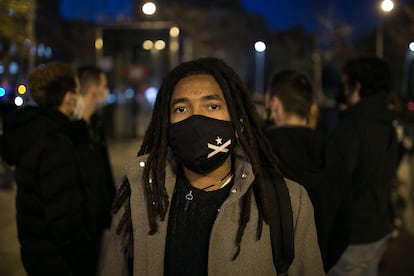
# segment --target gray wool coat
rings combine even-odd
[[[228,197],[221,206],[211,231],[208,262],[208,275],[214,276],[227,275],[277,275],[273,264],[269,225],[263,223],[262,239],[257,240],[256,235],[258,216],[256,205],[253,196],[250,219],[246,227],[241,243],[240,254],[233,262],[232,258],[236,250],[235,239],[239,224],[240,210],[240,201],[254,180],[252,168],[242,152],[236,155],[235,165],[234,184]],[[162,276],[164,264],[164,252],[166,240],[168,220],[168,212],[163,222],[158,219],[158,232],[153,235],[148,235],[149,226],[142,179],[142,175],[147,156],[140,156],[126,165],[126,174],[129,180],[131,190],[130,203],[132,220],[133,250],[133,276],[141,275]],[[312,276],[326,275],[323,268],[314,221],[313,208],[305,189],[300,185],[290,180],[286,179],[292,205],[294,230],[295,258],[289,270],[289,275]],[[114,217],[111,232],[108,237],[108,250],[103,254],[100,276],[121,276],[128,275],[127,263],[122,247],[122,238],[114,232],[124,211],[120,210]],[[170,202],[174,190],[175,182],[175,161],[170,161],[166,168],[166,188]]]

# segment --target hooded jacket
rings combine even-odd
[[[391,185],[396,172],[398,148],[396,135],[393,126],[394,113],[388,109],[386,93],[380,94],[364,97],[361,101],[344,112],[327,150],[327,163],[339,165],[346,174],[346,178],[349,182],[344,190],[351,196],[344,201],[346,209],[350,210],[350,244],[356,244],[371,243],[384,237],[391,231]]]
[[[29,275],[92,275],[95,268],[94,259],[96,245],[93,240],[93,225],[87,223],[90,219],[85,204],[84,188],[81,181],[69,119],[58,111],[29,106],[9,114],[4,123],[4,130],[0,142],[0,155],[9,164],[15,166],[15,179],[17,186],[16,204],[18,236],[21,248],[21,256],[24,267]]]
[[[294,126],[285,126],[268,129],[266,132],[266,136],[273,151],[279,159],[279,166],[284,176],[297,182],[305,187],[313,204],[316,195],[314,195],[320,186],[320,174],[324,168],[325,164],[324,153],[324,143],[322,137],[312,129],[308,127]]]
[[[210,236],[208,259],[208,275],[277,275],[272,259],[272,252],[269,226],[263,223],[262,236],[260,240],[256,239],[258,216],[257,205],[252,198],[250,219],[246,226],[240,245],[240,255],[232,262],[236,248],[235,239],[239,224],[240,210],[240,202],[255,179],[251,165],[242,151],[236,148],[234,178],[234,183],[227,198],[221,206],[212,228]],[[146,163],[147,156],[143,155],[128,163],[126,175],[129,180],[131,193],[123,209],[114,215],[109,241],[108,249],[102,261],[103,267],[100,275],[130,275],[164,275],[164,255],[168,224],[168,213],[163,221],[157,219],[158,231],[153,235],[148,235],[149,227],[142,173]],[[304,188],[290,180],[286,180],[293,213],[294,239],[295,258],[289,269],[289,275],[306,276],[325,275],[318,246],[311,202]],[[116,229],[125,211],[130,209],[132,220],[132,251],[132,266],[128,266],[128,258],[125,253],[124,237],[116,234]],[[176,181],[176,161],[172,158],[167,162],[165,184],[170,203]]]

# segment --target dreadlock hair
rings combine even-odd
[[[244,149],[251,163],[256,179],[252,186],[244,197],[241,204],[241,215],[239,223],[239,228],[236,238],[237,251],[234,258],[238,255],[241,239],[250,216],[250,210],[251,196],[255,196],[259,213],[257,238],[260,239],[263,219],[268,224],[270,215],[269,200],[265,185],[272,185],[263,180],[262,166],[273,168],[276,172],[280,173],[277,165],[277,161],[263,133],[260,121],[248,90],[236,72],[224,62],[216,58],[206,57],[180,64],[165,77],[159,90],[155,104],[152,117],[144,137],[138,156],[148,154],[147,164],[143,172],[143,178],[147,200],[148,213],[150,228],[149,235],[154,234],[157,230],[156,217],[164,220],[169,204],[168,197],[165,186],[165,167],[168,149],[168,126],[170,122],[170,102],[173,90],[177,83],[182,79],[189,76],[199,74],[207,74],[213,76],[222,89],[234,128],[240,143]]]

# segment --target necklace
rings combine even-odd
[[[225,176],[214,183],[207,186],[201,189],[202,190],[204,191],[221,183],[229,177],[230,175],[231,176],[231,171],[229,171]],[[228,182],[230,181],[226,181],[220,188],[224,187]],[[231,179],[231,178],[230,176],[229,180]]]
[[[224,180],[224,183],[219,187],[222,188],[228,184],[232,179],[233,174],[232,176],[231,169],[225,176],[214,183],[207,186],[201,189],[203,191],[222,183]],[[193,199],[194,198],[192,192],[192,190],[190,190],[185,196],[186,201],[185,203],[184,210],[187,211],[189,207],[190,203]]]

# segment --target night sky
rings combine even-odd
[[[270,28],[276,30],[283,30],[300,25],[309,31],[315,31],[317,26],[316,19],[321,16],[327,16],[345,22],[359,32],[364,32],[369,31],[375,28],[377,19],[379,14],[379,0],[278,0],[242,0],[245,9],[252,12],[256,12],[263,15]],[[132,0],[95,0],[91,1],[79,0],[61,0],[61,12],[65,19],[81,19],[95,21],[101,17],[113,19],[117,17],[131,17],[132,5]],[[399,0],[395,8],[410,0]]]
[[[375,20],[377,7],[374,0],[315,0],[281,0],[277,1],[273,0],[242,0],[247,10],[258,12],[264,16],[272,29],[281,30],[299,25],[303,26],[306,30],[313,31],[317,27],[316,19],[320,16],[329,16],[341,21],[354,25],[367,30],[375,26]]]

